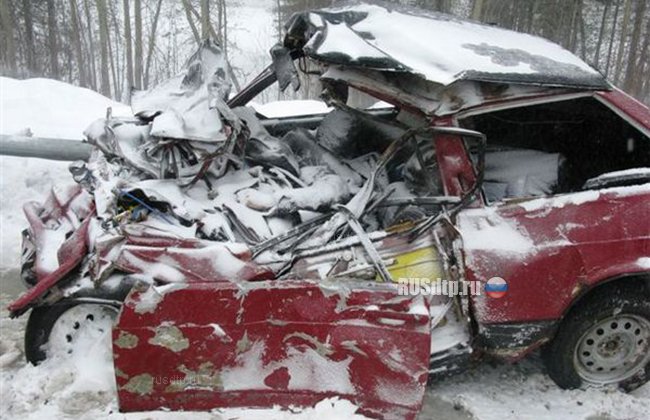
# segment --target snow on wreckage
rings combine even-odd
[[[32,226],[26,241],[33,243],[33,258],[25,279],[35,286],[10,307],[15,315],[28,309],[35,296],[47,302],[64,297],[64,302],[117,304],[125,299],[114,334],[114,352],[120,409],[127,411],[166,407],[174,409],[206,409],[223,406],[310,405],[335,394],[351,399],[366,413],[399,418],[415,416],[420,406],[428,374],[429,348],[429,319],[423,297],[398,297],[394,286],[385,282],[413,271],[441,275],[441,264],[432,235],[415,233],[412,212],[418,217],[446,202],[456,205],[462,200],[452,197],[430,197],[427,209],[412,205],[420,177],[415,155],[404,148],[417,146],[418,136],[435,130],[415,129],[374,119],[344,106],[324,119],[320,130],[292,129],[281,140],[269,134],[250,108],[229,108],[225,102],[229,88],[219,47],[207,41],[190,61],[186,73],[132,99],[135,119],[107,117],[92,124],[84,134],[96,148],[89,161],[72,164],[71,170],[77,186],[55,190],[46,205],[30,204],[25,209]],[[338,155],[318,143],[319,134],[330,142],[345,141],[328,124],[339,126],[342,120],[378,134],[374,151],[345,155],[346,148],[338,144]],[[45,357],[44,337],[28,337],[28,357],[35,362]],[[380,202],[395,190],[403,194],[401,206],[384,207]],[[389,182],[388,171],[406,173],[402,182]],[[387,233],[384,229],[400,222],[408,223]]]
[[[216,407],[307,406],[334,395],[354,401],[364,414],[388,418],[413,418],[419,410],[429,373],[448,371],[471,355],[468,299],[399,295],[393,281],[400,278],[443,278],[462,283],[464,272],[458,231],[451,221],[465,207],[476,206],[485,168],[485,136],[475,131],[445,126],[429,127],[431,118],[442,120],[455,111],[492,100],[538,95],[552,89],[602,89],[608,85],[594,70],[550,42],[436,15],[420,17],[401,9],[356,5],[299,14],[289,21],[286,42],[271,49],[273,63],[250,85],[230,100],[227,65],[218,46],[207,40],[190,60],[184,73],[149,91],[133,95],[134,119],[107,117],[92,124],[85,133],[95,148],[89,161],[70,166],[77,186],[55,190],[45,205],[28,204],[25,210],[31,226],[25,237],[23,276],[33,287],[9,307],[14,316],[34,307],[25,341],[28,358],[35,363],[45,358],[52,317],[73,306],[98,304],[121,309],[113,331],[113,349],[120,410],[127,411],[155,409],[204,410]],[[266,119],[244,106],[263,88],[278,80],[281,89],[300,84],[293,60],[307,60],[319,68],[324,100],[334,109],[324,116],[277,120]],[[487,30],[499,41],[496,46],[456,45],[455,57],[424,60],[432,47],[396,48],[393,39],[411,36],[386,21],[408,21],[418,31],[433,31],[432,40],[461,32],[480,41]],[[400,107],[393,110],[357,110],[347,105],[348,94],[354,87]],[[514,225],[507,231],[527,245],[529,238]],[[460,140],[472,141],[473,164]],[[532,49],[526,54],[514,47],[528,41]],[[468,249],[481,249],[478,235]]]

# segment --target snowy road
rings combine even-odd
[[[12,320],[7,317],[7,312],[3,310],[0,322],[0,419],[47,419],[51,418],[96,419],[100,418],[137,420],[152,419],[298,419],[363,418],[354,414],[355,407],[345,401],[325,401],[315,408],[296,413],[283,412],[277,409],[265,410],[231,410],[209,413],[174,413],[156,412],[124,414],[118,413],[108,341],[99,343],[72,361],[53,360],[38,367],[27,365],[24,360],[22,340],[27,317]],[[644,419],[650,416],[650,384],[629,395],[616,391],[588,390],[562,391],[546,376],[537,356],[515,365],[485,363],[473,370],[456,377],[445,380],[428,388],[420,418],[454,420],[477,419],[483,420],[500,419],[582,419],[594,420],[617,419]],[[5,293],[0,294],[0,303],[4,309],[11,298],[5,291],[17,292],[19,287],[9,285],[18,279],[14,277],[3,276],[2,289]]]

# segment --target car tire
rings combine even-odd
[[[548,374],[561,388],[568,389],[609,386],[616,386],[626,391],[632,390],[646,383],[650,377],[650,300],[645,290],[628,287],[607,287],[578,304],[567,316],[561,324],[554,339],[542,350],[542,357]]]
[[[110,305],[91,303],[85,303],[64,300],[52,305],[37,307],[32,310],[27,323],[24,342],[25,348],[25,355],[28,362],[37,365],[48,357],[48,343],[51,341],[53,330],[57,336],[57,343],[64,342],[69,346],[68,353],[72,353],[77,338],[82,334],[88,334],[92,332],[96,334],[103,334],[110,333],[110,328],[118,313],[118,309]],[[66,332],[66,328],[71,331]]]

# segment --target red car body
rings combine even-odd
[[[325,397],[338,396],[352,400],[368,415],[389,418],[414,418],[420,409],[429,371],[432,321],[427,301],[420,296],[400,296],[393,284],[360,281],[332,289],[322,280],[300,278],[275,282],[273,271],[255,262],[251,251],[225,248],[215,251],[203,240],[180,239],[162,232],[136,229],[124,232],[122,252],[111,268],[134,274],[142,273],[140,262],[169,264],[181,271],[187,282],[156,287],[132,281],[113,332],[113,346],[119,402],[123,411],[149,410],[164,407],[175,410],[202,410],[228,406],[311,405]],[[552,339],[560,322],[586,296],[605,284],[648,281],[650,248],[650,184],[570,191],[550,196],[515,198],[491,205],[483,193],[450,218],[444,250],[456,263],[453,279],[486,283],[490,278],[501,277],[507,281],[507,294],[499,299],[482,294],[459,298],[472,338],[471,355],[485,353],[514,361]],[[641,161],[649,159],[650,109],[619,90],[528,81],[532,86],[511,90],[514,80],[470,80],[481,94],[469,95],[466,90],[448,94],[437,112],[424,112],[410,96],[392,93],[386,86],[351,77],[347,85],[425,117],[432,127],[465,127],[472,117],[539,106],[591,101],[634,130],[634,147],[641,147]],[[88,223],[96,213],[85,192],[78,187],[68,194],[53,195],[43,207],[25,207],[31,226],[31,243],[39,244],[42,227],[66,219],[76,228],[59,251],[59,270],[43,275],[36,266],[37,283],[8,308],[15,316],[58,295],[50,292],[82,261],[89,247]],[[482,179],[463,131],[441,131],[433,137],[439,178],[446,197],[463,197]],[[525,239],[525,247],[509,247],[495,242],[493,247],[470,247],[467,232],[479,232],[496,221],[512,227],[511,233]],[[268,72],[230,101],[232,106],[245,104],[253,95],[276,79]],[[236,272],[225,272],[213,263],[216,254],[237,258],[241,264]],[[99,272],[114,243],[99,244],[92,267]]]

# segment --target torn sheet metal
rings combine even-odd
[[[175,178],[183,185],[192,184],[209,173],[219,176],[223,174],[232,160],[243,153],[243,141],[247,136],[246,129],[225,102],[232,86],[226,72],[228,64],[220,47],[207,39],[190,59],[184,72],[147,91],[135,92],[132,98],[132,107],[136,119],[122,119],[112,118],[109,113],[106,118],[96,121],[84,133],[90,143],[98,147],[107,157],[121,159],[125,164],[142,172],[149,178]]]
[[[227,134],[218,112],[210,107],[210,102],[215,96],[225,100],[230,92],[231,83],[227,75],[227,63],[220,46],[210,40],[206,40],[195,54],[191,56],[184,72],[173,78],[166,81],[147,91],[136,91],[132,96],[132,108],[135,116],[153,120],[150,134],[159,137],[214,142],[225,141]],[[216,86],[216,90],[211,90],[210,86]]]

